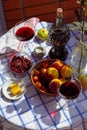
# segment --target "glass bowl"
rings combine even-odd
[[[29,71],[32,66],[32,60],[31,55],[30,57],[27,53],[23,52],[17,52],[13,53],[10,57],[9,62],[9,67],[12,72],[19,75],[24,74]]]
[[[13,28],[13,33],[18,40],[21,41],[26,41],[32,39],[35,33],[33,29],[30,27],[29,28],[29,23],[26,21],[20,21],[17,23],[16,24]]]

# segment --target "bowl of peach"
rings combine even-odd
[[[43,94],[50,96],[56,96],[58,95],[58,91],[57,90],[60,86],[61,85],[71,78],[72,74],[72,70],[71,66],[68,65],[62,61],[57,59],[53,59],[47,58],[48,59],[44,59],[35,64],[32,68],[30,74],[31,81],[33,85],[37,90]]]

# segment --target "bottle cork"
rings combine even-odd
[[[63,9],[61,8],[57,8],[57,17],[63,17]]]

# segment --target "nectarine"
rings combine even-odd
[[[55,69],[60,70],[64,65],[64,63],[59,60],[58,60],[54,62],[53,62],[51,66],[52,67],[57,68]]]
[[[72,68],[70,66],[66,65],[65,65],[60,69],[60,73],[63,78],[70,78],[72,74]]]
[[[61,81],[58,79],[54,79],[50,81],[49,86],[49,90],[54,93],[57,93],[58,86],[59,88],[61,84]]]
[[[60,85],[61,85],[67,81],[65,78],[61,78],[59,79],[60,81]]]
[[[57,69],[53,67],[50,67],[47,69],[46,76],[48,79],[49,80],[53,80],[51,79],[58,78],[59,77],[59,73]]]

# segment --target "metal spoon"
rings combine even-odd
[[[15,51],[11,51],[11,52],[0,53],[0,59],[10,56],[12,53],[15,53]]]

